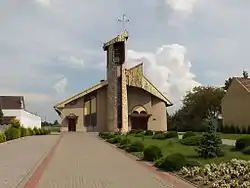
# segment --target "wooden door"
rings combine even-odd
[[[68,130],[69,132],[74,131],[76,131],[76,119],[70,119],[72,118],[68,119]]]
[[[147,130],[147,128],[148,118],[143,116],[144,117],[131,117],[131,122],[133,131],[135,129],[143,130]]]

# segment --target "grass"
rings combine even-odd
[[[195,160],[198,160],[201,164],[205,164],[213,162],[214,163],[218,164],[218,163],[227,161],[233,158],[241,159],[246,160],[250,160],[250,155],[246,155],[238,151],[233,151],[233,147],[231,146],[226,146],[224,145],[222,146],[226,154],[222,157],[209,159],[205,159],[197,156],[197,154],[195,151],[196,146],[188,146],[180,144],[178,139],[174,138],[175,139],[171,139],[161,140],[153,139],[149,136],[145,136],[144,142],[145,146],[151,145],[155,145],[159,147],[162,151],[164,156],[166,156],[175,153],[180,153],[186,156]],[[135,137],[130,135],[127,137],[133,141],[139,140],[143,140],[142,139],[141,137]]]
[[[250,136],[250,134],[238,134],[224,133],[219,133],[222,139],[225,139],[236,140],[242,137],[246,136]],[[194,132],[197,134],[202,134],[202,132]],[[185,133],[183,132],[177,134],[182,135]]]
[[[51,132],[60,132],[60,126],[44,126],[43,128],[51,130]]]

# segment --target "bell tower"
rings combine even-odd
[[[117,131],[128,132],[128,113],[127,90],[126,80],[125,67],[124,63],[126,59],[126,42],[128,38],[128,31],[123,31],[122,33],[108,42],[104,44],[103,48],[107,53],[106,77],[108,82],[107,91],[107,100],[106,98],[107,106],[107,126],[108,131]]]

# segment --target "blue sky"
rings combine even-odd
[[[8,0],[0,1],[0,21],[1,25],[0,38],[0,62],[2,70],[0,76],[0,95],[24,95],[28,110],[36,112],[48,120],[53,121],[57,116],[53,109],[53,105],[59,101],[89,87],[105,77],[105,54],[102,50],[102,43],[116,36],[121,30],[121,25],[116,20],[124,13],[129,17],[130,21],[127,25],[130,35],[128,43],[128,55],[126,63],[128,67],[142,61],[144,61],[145,73],[149,78],[175,104],[170,111],[180,108],[182,96],[195,85],[222,85],[228,76],[240,76],[243,69],[250,70],[248,45],[250,41],[250,15],[249,11],[250,1],[220,0],[135,0],[108,0],[104,1],[96,0]]]

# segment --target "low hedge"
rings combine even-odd
[[[130,143],[126,149],[127,152],[143,152],[144,150],[144,143],[141,141],[135,141],[131,143],[131,145]]]
[[[200,144],[201,138],[203,136],[198,135],[196,136],[186,137],[185,139],[181,139],[180,142],[181,144],[191,146],[198,146]]]
[[[250,136],[246,136],[241,138],[240,138],[236,140],[235,148],[238,150],[241,150],[249,146],[250,146]]]
[[[191,131],[188,131],[184,133],[182,139],[184,139],[190,137],[196,136],[196,134],[195,133]]]
[[[145,133],[146,136],[151,136],[155,133],[151,130],[147,130]]]
[[[154,161],[162,157],[163,155],[161,150],[158,146],[152,145],[151,146],[147,146],[144,151],[143,154],[143,159],[149,161]]]
[[[116,144],[121,142],[122,138],[120,136],[117,136],[107,139],[107,143],[108,142],[112,144]]]
[[[0,133],[0,143],[2,143],[6,141],[6,137],[4,133]]]
[[[4,133],[6,137],[6,139],[7,141],[19,138],[21,137],[21,129],[19,128],[11,127],[7,129],[6,129]]]
[[[178,138],[178,132],[176,131],[170,131],[166,133],[165,132],[166,138]]]
[[[161,132],[154,134],[155,135],[151,138],[154,139],[159,139],[160,140],[172,138],[178,138],[178,133],[175,131],[170,131],[166,133],[162,132]]]
[[[199,166],[200,164],[198,162],[187,159],[184,155],[179,153],[177,153],[169,155],[166,157],[161,158],[156,161],[155,160],[154,166],[161,168],[168,171],[178,171],[183,167]]]

